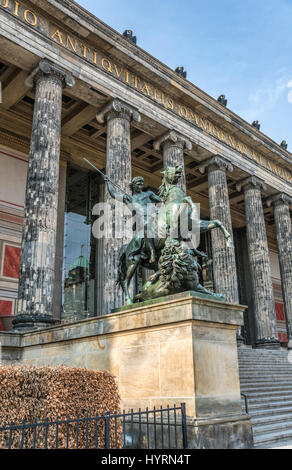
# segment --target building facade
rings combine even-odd
[[[111,199],[101,177],[88,167],[85,157],[128,192],[132,177],[143,175],[145,186],[157,191],[161,182],[161,172],[165,166],[180,164],[184,167],[183,186],[195,202],[201,205],[201,219],[220,219],[234,236],[235,248],[226,247],[224,237],[216,229],[211,236],[202,237],[200,248],[208,253],[210,261],[203,267],[202,280],[206,286],[225,295],[229,302],[248,306],[244,316],[244,326],[237,339],[253,346],[273,348],[287,346],[292,337],[292,246],[290,213],[292,198],[292,156],[284,144],[275,143],[257,128],[233,113],[222,100],[213,99],[187,80],[180,70],[173,71],[141,49],[130,36],[123,37],[71,0],[26,1],[0,0],[0,80],[2,84],[2,100],[0,111],[0,316],[15,315],[14,325],[18,331],[106,315],[123,304],[123,295],[116,283],[118,256],[123,240],[96,240],[91,231],[97,219],[96,204]],[[140,271],[136,281],[137,290],[146,274]]]

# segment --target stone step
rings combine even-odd
[[[282,374],[284,375],[277,374],[261,375],[261,376],[254,374],[256,375],[250,375],[252,374],[246,375],[244,376],[240,375],[240,381],[248,383],[252,381],[253,383],[272,381],[279,381],[284,383],[288,383],[291,382],[292,384],[292,378],[291,373],[289,374]]]
[[[288,361],[289,356],[290,357],[288,353],[278,357],[265,357],[249,356],[251,357],[245,356],[247,357],[238,356],[238,359],[240,363],[250,362],[254,363],[255,362],[263,362],[261,363],[273,362],[277,363],[278,362],[283,362]]]
[[[250,365],[242,367],[243,366],[239,366],[239,371],[242,372],[246,372],[251,371],[249,372],[258,371],[267,372],[272,371],[276,372],[280,371],[284,372],[288,372],[292,370],[292,365],[290,364],[284,364],[280,365],[278,364],[277,366],[269,364],[265,366],[259,364],[255,364],[257,365]]]
[[[287,441],[287,439],[282,439],[279,441],[271,442],[270,444],[269,441],[266,445],[264,444],[261,446],[256,445],[256,449],[280,449],[278,450],[284,449],[282,450],[292,449],[292,439],[290,438],[289,440],[289,437]]]
[[[243,358],[252,358],[269,359],[273,358],[278,359],[286,356],[290,353],[289,352],[288,350],[279,351],[281,352],[270,351],[267,353],[259,353],[258,351],[252,350],[253,351],[242,352],[238,351],[238,357]]]
[[[264,363],[269,362],[283,362],[288,361],[288,357],[289,358],[291,353],[285,353],[279,356],[258,356],[254,355],[244,356],[238,356],[238,360],[241,362],[260,362]]]
[[[267,397],[274,398],[281,397],[282,394],[288,395],[292,395],[292,388],[284,388],[275,386],[271,387],[241,387],[241,392],[249,398],[263,397]],[[243,397],[242,395],[242,399],[244,399]]]
[[[253,376],[245,377],[240,376],[240,382],[243,386],[243,384],[256,383],[266,383],[269,381],[275,383],[288,384],[286,385],[292,384],[292,377],[287,375],[283,376],[272,375],[268,377],[266,376],[257,376],[251,377]]]
[[[257,389],[269,387],[288,387],[292,388],[292,381],[288,381],[276,380],[267,380],[255,381],[248,379],[250,380],[244,381],[240,381],[241,389]]]
[[[270,375],[274,377],[275,375],[278,379],[278,377],[283,378],[287,377],[287,378],[291,379],[292,373],[290,369],[286,370],[282,370],[280,373],[277,369],[273,370],[269,369],[265,370],[261,369],[252,370],[248,369],[243,371],[239,370],[240,378],[245,378],[252,377],[256,378],[257,377],[269,377]]]
[[[271,362],[277,363],[277,362],[281,363],[282,362],[288,361],[289,354],[286,354],[285,355],[277,357],[253,357],[238,357],[239,362],[246,363],[244,362],[249,362],[253,363],[258,362],[264,363]]]
[[[282,350],[278,351],[273,351],[271,350],[264,352],[257,350],[242,351],[238,350],[238,356],[240,357],[244,357],[257,358],[255,357],[264,358],[280,358],[284,356],[289,354],[289,352],[286,348]]]
[[[284,422],[277,422],[270,424],[257,425],[253,425],[253,431],[254,437],[258,436],[262,436],[266,434],[274,432],[279,432],[277,431],[284,433],[285,431],[288,432],[292,432],[292,421],[291,419]]]
[[[272,350],[238,349],[239,364],[239,368],[241,391],[247,395],[248,407],[253,428],[255,447],[267,447],[271,445],[292,439],[292,364],[289,363],[287,350]],[[243,397],[242,401],[243,413],[246,408]]]
[[[252,360],[250,361],[259,360],[263,361],[272,360],[280,360],[280,361],[289,356],[290,352],[286,351],[285,351],[280,354],[274,355],[276,354],[270,355],[272,354],[261,355],[252,353],[244,354],[238,354],[239,361],[240,360]]]
[[[292,372],[291,369],[286,369],[288,370],[283,369],[282,368],[280,373],[279,371],[280,369],[269,369],[265,370],[263,368],[259,369],[252,369],[240,370],[239,368],[239,373],[240,377],[246,377],[249,375],[256,377],[265,376],[266,378],[269,374],[273,375],[276,375],[282,377],[291,377]]]
[[[239,371],[242,372],[252,372],[256,371],[261,372],[266,372],[275,371],[275,372],[279,371],[286,372],[290,372],[292,369],[292,363],[290,366],[290,364],[286,366],[279,366],[275,367],[271,366],[272,365],[266,367],[260,366],[253,366],[252,368],[248,367],[239,367]]]
[[[269,391],[262,391],[258,392],[257,390],[250,391],[246,391],[240,390],[247,395],[248,400],[253,399],[258,399],[265,398],[268,400],[277,400],[277,398],[281,399],[282,400],[284,396],[286,397],[290,397],[290,399],[292,398],[292,394],[286,393],[283,395],[283,391],[276,391],[272,392],[268,390]]]
[[[263,415],[261,415],[250,413],[252,422],[254,429],[257,429],[257,426],[282,423],[290,422],[292,426],[292,409],[288,412],[283,413],[282,409],[281,412],[276,413],[276,412]]]
[[[241,391],[244,393],[249,391],[253,393],[254,391],[261,392],[266,392],[268,389],[272,392],[280,390],[287,392],[289,392],[288,391],[292,393],[292,384],[290,385],[280,384],[275,386],[273,382],[268,382],[264,384],[252,384],[244,385],[244,383],[241,387]]]
[[[265,368],[272,367],[276,368],[280,366],[282,367],[284,366],[288,368],[291,367],[292,367],[292,365],[289,361],[285,360],[280,363],[276,363],[273,361],[268,362],[264,364],[257,361],[251,364],[254,366],[257,367],[267,367]],[[248,367],[250,364],[251,363],[247,364],[246,362],[240,362],[239,360],[239,368],[246,367]]]
[[[269,368],[267,367],[278,368],[279,366],[283,367],[290,368],[292,367],[292,364],[287,360],[284,361],[275,363],[275,361],[270,361],[265,363],[259,362],[261,361],[256,361],[252,363],[243,362],[239,361],[239,368],[247,367],[251,365],[252,365],[255,367],[262,367]]]
[[[283,445],[281,444],[288,441],[286,440],[292,439],[292,431],[287,432],[283,431],[277,431],[279,432],[275,432],[267,433],[263,435],[258,435],[254,436],[254,442],[255,448],[265,448],[269,447],[274,444]]]
[[[238,348],[239,353],[248,353],[250,352],[258,354],[280,354],[284,352],[287,352],[287,348],[283,347],[281,347],[274,349],[262,349],[256,348],[250,347],[252,348],[247,347],[249,348]]]
[[[250,364],[240,364],[239,362],[239,370],[245,372],[243,371],[251,370],[261,370],[265,371],[272,370],[279,371],[277,370],[283,371],[287,371],[292,370],[292,365],[288,362],[287,362],[280,364],[268,363],[265,365],[257,363],[256,364],[252,364],[252,369],[250,368],[251,366]]]
[[[263,363],[262,361],[252,361],[254,362],[248,361],[240,361],[239,359],[239,368],[246,367],[252,365],[256,367],[275,367],[273,368],[279,367],[280,364],[281,368],[283,366],[288,367],[286,368],[292,367],[292,364],[288,361],[287,357],[286,359],[280,362],[271,361],[267,361]]]
[[[266,412],[273,413],[274,410],[280,410],[287,407],[287,411],[291,406],[291,411],[292,409],[292,396],[287,396],[286,402],[281,396],[281,402],[277,399],[271,400],[270,398],[262,399],[248,399],[248,405],[250,412],[250,414],[254,414],[257,411],[262,412],[260,411]]]

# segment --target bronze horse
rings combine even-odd
[[[191,229],[192,223],[196,212],[196,208],[191,198],[186,196],[183,190],[178,185],[182,175],[182,166],[168,167],[163,173],[163,180],[159,192],[159,197],[164,204],[162,208],[155,215],[151,221],[146,221],[145,228],[145,238],[138,240],[135,236],[129,244],[123,246],[120,252],[119,261],[118,283],[120,284],[125,294],[127,305],[133,304],[133,300],[130,295],[129,290],[130,283],[138,267],[141,266],[145,268],[152,269],[156,272],[147,282],[154,282],[157,278],[159,271],[159,261],[167,240],[174,239],[181,243],[185,242],[192,243],[190,236],[187,240],[185,233],[181,233],[178,223],[182,219],[186,219],[187,226]],[[198,220],[200,234],[218,228],[222,231],[228,246],[233,246],[232,238],[230,234],[219,220],[204,221]],[[194,256],[207,257],[192,245],[192,252]],[[198,291],[202,288],[201,292],[211,293],[198,284]],[[149,246],[154,247],[155,251],[155,255],[153,258],[153,247],[150,253]],[[138,295],[136,300],[140,300]]]

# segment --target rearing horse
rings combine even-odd
[[[128,245],[124,245],[121,250],[119,260],[119,269],[118,282],[124,290],[127,304],[133,304],[133,300],[130,295],[129,290],[130,283],[139,265],[143,267],[158,271],[158,262],[161,252],[165,245],[166,239],[173,238],[183,242],[192,242],[190,232],[188,234],[182,231],[181,225],[186,226],[191,231],[194,220],[197,220],[200,234],[218,228],[222,231],[228,246],[233,247],[233,242],[230,234],[219,220],[206,221],[198,220],[196,212],[196,207],[191,198],[186,195],[179,185],[183,170],[181,166],[175,167],[168,167],[163,173],[163,180],[159,192],[163,205],[153,219],[150,227],[144,227],[147,232],[147,238],[143,239],[141,243],[137,245],[137,240],[133,239]],[[146,239],[151,237],[156,256],[154,261],[149,250],[149,244]],[[196,256],[206,256],[197,250],[194,243],[191,246]],[[135,252],[135,246],[138,246]]]

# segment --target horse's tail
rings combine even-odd
[[[127,271],[126,260],[126,253],[128,246],[129,245],[124,245],[121,249],[119,255],[118,271],[118,275],[117,284],[122,287],[123,287],[123,284],[126,278]]]

